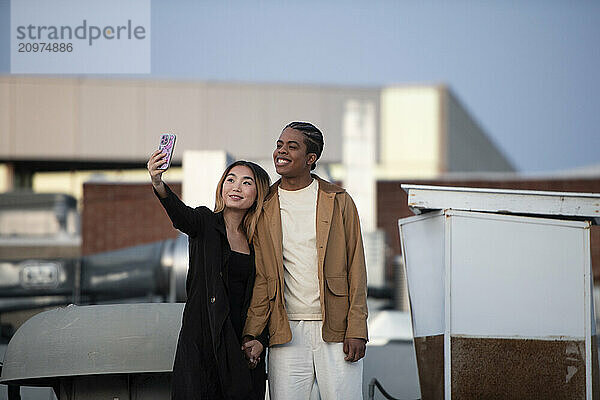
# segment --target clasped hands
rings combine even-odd
[[[245,336],[242,341],[242,346],[241,348],[244,353],[249,368],[252,369],[256,368],[256,367],[260,361],[260,356],[262,353],[264,348],[261,342],[248,336]]]
[[[261,342],[246,335],[243,339],[243,343],[241,348],[244,353],[250,369],[254,369],[260,361],[260,356],[264,348]],[[365,347],[366,341],[363,339],[348,338],[344,340],[343,346],[343,350],[346,355],[345,359],[346,361],[355,362],[364,357],[366,348]]]

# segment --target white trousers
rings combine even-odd
[[[291,342],[270,347],[268,353],[268,376],[270,400],[309,400],[315,379],[322,400],[362,400],[362,382],[363,364],[362,359],[356,362],[349,362],[344,360],[343,343],[327,343],[322,340],[322,321],[302,321],[290,321],[292,336]]]

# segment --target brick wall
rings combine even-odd
[[[85,183],[83,190],[82,231],[82,254],[85,255],[128,247],[176,237],[178,233],[173,227],[166,213],[155,196],[149,183],[130,184],[112,183]],[[176,194],[181,195],[181,183],[169,185]]]
[[[399,218],[415,215],[407,208],[407,194],[399,185],[404,184],[414,184],[462,187],[491,188],[522,190],[533,190],[567,192],[577,192],[600,193],[600,178],[582,179],[568,179],[528,179],[512,180],[417,180],[395,181],[381,181],[377,183],[377,207],[378,211],[377,226],[385,230],[390,245],[394,254],[400,254],[400,242],[397,222]],[[593,225],[591,229],[591,242],[592,264],[595,280],[600,280],[600,226]]]

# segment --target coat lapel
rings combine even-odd
[[[225,287],[228,289],[229,281],[229,267],[228,269],[229,259],[231,254],[229,245],[224,221],[223,212],[217,213],[217,220],[215,226],[216,231],[220,234],[221,241],[222,261],[221,265],[213,265],[212,268],[217,268],[219,269],[211,272],[214,274],[214,279],[218,279],[216,274],[221,273]]]
[[[332,222],[336,193],[341,193],[345,191],[340,187],[323,180],[315,175],[311,175],[319,182],[319,189],[317,202],[316,223],[316,239],[319,268],[319,276],[322,278],[325,254],[327,247],[328,239]]]
[[[277,185],[274,185],[269,199],[264,204],[263,209],[269,232],[273,249],[277,263],[277,267],[280,279],[283,279],[283,264],[282,241],[282,233],[281,218],[279,200],[277,192]]]
[[[333,214],[335,194],[319,190],[317,203],[316,224],[316,237],[317,251],[319,263],[319,272],[322,273],[326,248],[331,225],[331,221]]]

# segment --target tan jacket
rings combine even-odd
[[[346,338],[359,338],[368,339],[367,326],[367,292],[365,258],[358,214],[353,201],[343,188],[325,181],[313,175],[318,180],[319,186],[316,217],[316,240],[318,259],[318,272],[321,308],[323,321],[322,338],[328,342],[341,342]],[[253,242],[256,256],[256,277],[253,294],[243,334],[257,337],[269,323],[270,346],[289,342],[292,337],[284,301],[284,273],[282,249],[282,232],[277,182],[272,186],[263,206],[263,212],[259,220]]]

